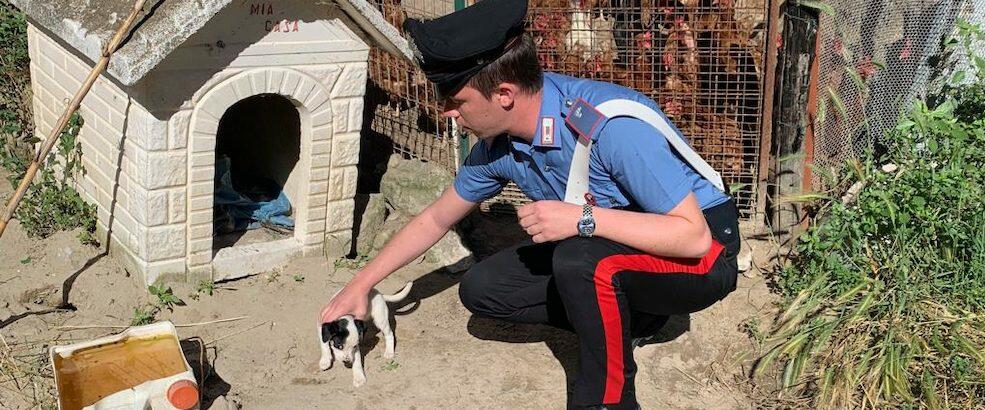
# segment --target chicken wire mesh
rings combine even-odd
[[[819,24],[819,44],[818,55],[819,69],[813,150],[813,168],[831,169],[884,142],[901,117],[911,108],[914,100],[932,92],[935,78],[941,77],[940,67],[967,64],[959,60],[941,65],[943,40],[953,35],[956,18],[981,22],[985,13],[985,0],[891,0],[859,2],[852,0],[829,0],[834,15],[821,13]],[[825,172],[813,172],[813,184],[816,189],[821,187]]]
[[[763,94],[763,63],[767,22],[767,0],[530,0],[526,27],[538,46],[538,55],[544,70],[580,77],[608,81],[636,89],[658,102],[699,153],[719,172],[730,186],[742,213],[747,216],[755,209],[754,196],[759,158]],[[437,162],[454,171],[461,159],[459,140],[450,121],[441,117],[432,87],[417,69],[379,50],[372,50],[369,75],[373,85],[384,91],[386,101],[376,106],[372,129],[392,139],[396,150],[408,156]],[[399,28],[405,17],[432,18],[452,12],[456,5],[450,0],[378,0],[377,5],[389,21]],[[502,194],[484,204],[485,209],[508,209],[529,201],[512,183]]]

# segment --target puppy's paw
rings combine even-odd
[[[382,357],[385,359],[390,360],[394,359],[395,355],[394,351],[386,351],[386,350],[382,353]]]
[[[322,371],[330,369],[333,365],[333,360],[330,358],[322,358],[319,362],[319,367]]]
[[[355,376],[353,380],[353,386],[358,388],[359,387],[363,386],[366,382],[366,380],[365,376]]]

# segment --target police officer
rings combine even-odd
[[[512,180],[533,202],[518,209],[519,223],[531,237],[474,265],[460,280],[460,298],[473,314],[526,323],[545,323],[574,331],[579,338],[580,368],[568,405],[577,408],[637,408],[634,380],[636,368],[632,352],[634,343],[655,333],[670,315],[700,311],[735,289],[739,243],[736,206],[723,189],[720,178],[690,148],[652,100],[628,88],[541,71],[532,38],[522,32],[527,0],[484,0],[464,9],[431,21],[407,20],[404,26],[417,53],[418,62],[444,102],[444,115],[479,138],[450,188],[390,240],[382,250],[323,310],[321,320],[328,322],[344,314],[366,315],[368,290],[391,273],[421,255],[479,203],[496,195]]]

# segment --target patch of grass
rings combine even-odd
[[[743,332],[757,343],[757,346],[762,346],[767,337],[767,333],[762,330],[762,324],[760,318],[756,316],[753,316],[739,324],[739,330]]]
[[[300,282],[298,283],[304,282],[305,278],[304,276],[299,273],[295,274],[292,277],[295,282]]]
[[[346,269],[360,269],[366,265],[371,259],[369,255],[362,254],[358,254],[352,259],[343,257],[335,260],[334,265],[335,269],[345,268]]]
[[[809,408],[973,408],[985,395],[985,229],[985,112],[979,109],[972,117],[958,118],[967,100],[948,98],[934,107],[920,101],[896,129],[886,155],[877,159],[871,155],[851,163],[828,184],[832,189],[823,196],[838,199],[848,186],[862,184],[853,202],[829,199],[813,202],[816,213],[813,226],[799,238],[793,263],[778,273],[778,285],[785,297],[783,313],[775,320],[765,341],[767,347],[753,374],[776,368],[785,388],[785,394],[809,402]],[[975,88],[985,81],[985,71],[977,72],[978,83],[966,87]],[[889,172],[881,170],[887,162],[897,167]],[[959,87],[953,93],[960,96],[964,89]]]
[[[139,307],[135,308],[131,320],[131,326],[139,326],[153,323],[156,319],[156,314],[160,311],[155,306],[149,305]]]
[[[394,360],[391,360],[381,366],[381,370],[386,371],[393,371],[400,367],[399,363]]]

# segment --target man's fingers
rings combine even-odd
[[[519,224],[525,229],[526,229],[538,223],[539,221],[539,217],[538,219],[536,215],[530,215],[520,219]]]
[[[532,213],[532,209],[531,204],[526,204],[528,205],[524,205],[517,209],[517,216],[522,219],[523,218],[531,214]]]

